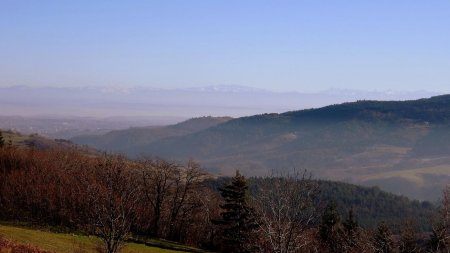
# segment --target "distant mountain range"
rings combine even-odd
[[[312,172],[315,177],[339,180],[368,185],[378,185],[384,189],[418,199],[437,199],[444,184],[450,183],[450,94],[426,99],[403,101],[361,101],[328,106],[322,108],[258,115],[233,119],[225,118],[207,118],[193,119],[181,124],[156,129],[152,128],[136,128],[113,132],[97,137],[88,136],[73,138],[74,142],[121,153],[134,157],[141,155],[159,156],[170,159],[183,160],[193,158],[211,171],[220,174],[231,175],[236,168],[248,175],[264,175],[273,169],[306,169]]]
[[[292,110],[312,108],[333,104],[367,99],[376,100],[405,100],[438,95],[438,93],[424,91],[410,92],[378,91],[365,91],[333,89],[321,92],[310,93],[292,92],[274,92],[251,87],[230,85],[218,85],[213,86],[178,89],[159,89],[143,87],[57,87],[39,87],[17,86],[0,88],[0,115],[17,116],[31,116],[86,117],[133,117],[145,118],[145,120],[166,118],[170,120],[175,119],[179,121],[194,117],[205,116],[226,116],[239,117],[270,112],[279,113]]]

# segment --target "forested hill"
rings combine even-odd
[[[138,147],[166,138],[180,136],[191,134],[231,120],[233,118],[227,117],[201,117],[199,118],[194,118],[174,125],[164,126],[142,127],[137,127],[121,130],[112,131],[102,135],[83,135],[72,138],[72,141],[82,145],[88,145],[98,149],[117,152],[138,154],[145,153]]]
[[[435,208],[432,203],[427,201],[421,202],[386,192],[377,187],[363,187],[352,184],[330,181],[318,181],[320,190],[319,199],[324,203],[328,203],[332,202],[336,203],[342,219],[346,218],[351,208],[357,216],[357,219],[360,225],[367,228],[375,228],[379,222],[384,221],[390,224],[399,226],[405,219],[414,219],[418,227],[425,232],[431,229],[429,222],[431,215]]]
[[[416,200],[411,200],[406,197],[397,195],[384,191],[377,187],[365,187],[347,183],[322,180],[311,180],[312,184],[317,184],[317,196],[315,206],[318,213],[322,213],[326,205],[332,203],[336,204],[341,220],[347,218],[348,212],[352,209],[358,222],[363,228],[374,229],[379,223],[383,221],[396,228],[397,226],[407,219],[414,219],[416,227],[422,231],[431,231],[430,218],[437,208],[433,203],[426,201],[421,202]],[[227,177],[222,177],[210,181],[211,188],[217,190],[231,180]],[[261,177],[253,177],[248,179],[251,193],[263,180],[268,180]]]
[[[322,108],[289,112],[282,114],[282,115],[301,120],[315,120],[324,121],[322,120],[335,121],[356,119],[375,120],[381,120],[396,123],[410,120],[416,122],[424,122],[441,124],[450,123],[450,95],[443,95],[425,99],[405,101],[361,101],[328,106]]]
[[[315,177],[342,180],[369,185],[379,185],[382,189],[420,199],[436,199],[441,191],[442,186],[450,182],[450,95],[410,101],[361,101],[328,106],[322,108],[287,112],[280,114],[265,114],[234,119],[193,133],[163,138],[147,142],[143,139],[120,151],[130,156],[145,154],[180,160],[194,158],[211,171],[221,174],[230,174],[237,168],[249,175],[264,175],[271,169],[305,168],[312,172]]]

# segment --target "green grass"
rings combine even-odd
[[[87,253],[95,253],[95,247],[101,243],[98,238],[91,236],[85,236],[70,234],[55,233],[33,229],[0,225],[0,236],[2,236],[6,239],[22,244],[31,245],[44,250],[65,253],[73,253],[78,249],[82,249]],[[175,253],[186,252],[189,250],[195,250],[195,249],[169,242],[158,240],[153,240],[149,243],[156,245],[160,245],[160,247],[152,246],[147,246],[143,244],[127,243],[123,249],[122,253]],[[167,249],[165,248],[173,248],[173,250]]]

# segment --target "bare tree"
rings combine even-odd
[[[269,177],[259,180],[256,186],[256,191],[253,198],[253,204],[255,208],[260,235],[264,241],[264,249],[260,251],[266,251],[280,253],[296,252],[300,249],[308,244],[308,237],[305,232],[315,217],[314,207],[314,203],[318,190],[318,185],[303,173],[294,172],[290,174],[274,173]]]
[[[444,240],[448,248],[449,246],[450,248],[450,186],[447,186],[444,192],[442,207],[442,214],[445,231]]]
[[[430,242],[431,249],[435,252],[450,252],[450,186],[447,186],[444,192],[443,196],[442,205],[437,216],[432,229],[432,234]]]
[[[402,222],[400,228],[399,248],[399,252],[402,253],[413,253],[420,252],[420,248],[418,244],[417,243],[418,237],[416,231],[416,226],[413,219],[407,219],[403,221]]]
[[[168,222],[169,226],[168,231],[168,237],[173,240],[180,240],[181,234],[185,227],[192,217],[192,212],[202,206],[199,196],[200,192],[203,187],[202,183],[205,179],[206,175],[201,169],[198,163],[189,160],[187,166],[179,167],[179,169],[175,171],[173,187],[171,193]]]
[[[162,219],[163,209],[167,202],[172,188],[174,184],[174,176],[178,174],[178,165],[161,159],[153,160],[149,159],[145,159],[140,162],[143,171],[141,171],[142,177],[143,192],[146,200],[150,203],[152,211],[153,211],[150,223],[150,233],[155,236],[161,236],[162,232],[160,227],[160,223]]]
[[[99,159],[93,176],[86,188],[89,203],[87,212],[90,220],[90,225],[93,229],[95,234],[101,238],[104,243],[104,249],[106,253],[117,253],[128,236],[135,217],[136,204],[138,203],[138,188],[136,184],[136,178],[130,162],[116,156],[106,156]]]

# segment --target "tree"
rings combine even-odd
[[[356,246],[358,237],[358,231],[359,227],[358,223],[354,214],[353,208],[351,208],[348,213],[348,215],[346,219],[343,223],[344,230],[345,234],[346,243],[348,247],[352,248]]]
[[[203,184],[206,174],[201,170],[200,165],[190,160],[187,165],[179,168],[175,171],[173,187],[169,201],[168,230],[168,239],[180,241],[181,237],[185,236],[185,229],[188,224],[193,223],[192,218],[192,213],[197,210],[198,212],[202,204],[200,191],[204,190]]]
[[[399,250],[400,253],[410,253],[419,252],[420,250],[419,246],[417,244],[417,236],[414,221],[412,220],[404,220],[401,225],[400,231]]]
[[[259,229],[259,238],[263,239],[264,250],[270,252],[283,253],[296,252],[308,244],[308,237],[306,230],[315,218],[315,207],[314,202],[316,199],[318,188],[317,183],[305,177],[305,173],[301,174],[294,172],[295,173],[285,175],[272,173],[270,177],[264,178],[256,182],[256,189],[253,199],[253,204],[257,217],[256,222]]]
[[[251,252],[249,248],[249,241],[256,226],[252,213],[253,211],[248,202],[248,187],[246,179],[237,171],[230,184],[220,189],[221,195],[224,201],[224,204],[220,206],[223,211],[221,212],[222,220],[215,222],[223,227],[222,241],[222,251],[227,252],[240,253]]]
[[[433,252],[445,252],[450,250],[450,186],[446,186],[448,187],[444,190],[442,203],[441,207],[432,227],[432,234],[430,238],[429,245]]]
[[[2,131],[0,129],[0,148],[3,148],[5,146],[5,142]]]
[[[393,247],[392,234],[388,226],[385,222],[382,222],[378,224],[374,240],[374,244],[375,252],[380,253],[388,253],[393,252]]]
[[[117,253],[128,236],[132,225],[135,219],[136,206],[139,198],[137,191],[139,189],[135,183],[137,181],[134,172],[130,166],[129,162],[119,157],[112,157],[106,156],[99,159],[93,176],[86,186],[88,199],[88,208],[87,212],[93,232],[100,237],[104,244],[104,249],[106,253]]]
[[[162,236],[161,222],[163,213],[163,209],[167,202],[170,194],[170,191],[174,184],[174,178],[178,173],[178,166],[174,163],[169,162],[161,159],[153,160],[147,159],[140,162],[142,169],[142,177],[143,190],[145,198],[150,204],[152,211],[153,211],[150,223],[150,234],[154,236]]]
[[[336,204],[332,202],[327,205],[325,209],[324,213],[322,217],[322,221],[319,227],[319,231],[320,237],[324,246],[331,252],[342,252],[342,236],[343,230],[342,225],[340,220],[340,216],[337,210]]]

